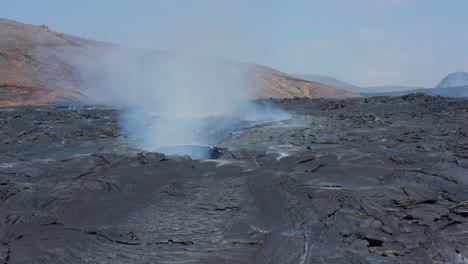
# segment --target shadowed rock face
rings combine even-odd
[[[468,100],[439,98],[420,95],[411,95],[406,97],[335,100],[284,99],[272,102],[294,114],[292,119],[225,133],[219,132],[214,139],[218,146],[228,148],[220,159],[192,161],[188,157],[166,156],[155,153],[143,153],[126,143],[125,136],[118,132],[118,110],[106,107],[76,106],[9,107],[0,109],[0,247],[0,258],[6,263],[375,263],[465,263],[468,259],[468,185]]]
[[[77,37],[53,31],[44,26],[29,25],[0,18],[0,106],[23,105],[42,105],[52,102],[65,102],[95,99],[85,91],[83,82],[93,86],[92,79],[100,79],[103,74],[102,69],[96,66],[105,54],[114,49],[119,48],[121,52],[138,55],[152,61],[159,61],[170,58],[177,58],[177,54],[154,50],[139,50]],[[255,98],[270,98],[305,97],[313,98],[324,97],[336,98],[359,97],[359,95],[330,86],[319,83],[305,81],[264,66],[227,62],[230,65],[234,65],[245,71],[245,77],[251,84]]]

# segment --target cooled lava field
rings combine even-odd
[[[213,138],[220,151],[218,159],[194,160],[186,156],[166,155],[140,149],[129,142],[128,137],[119,127],[120,109],[103,106],[62,105],[2,107],[0,113],[0,262],[9,263],[337,263],[468,263],[468,100],[411,94],[407,96],[339,99],[293,99],[269,100],[272,104],[293,114],[291,119],[220,131]]]

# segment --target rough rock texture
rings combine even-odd
[[[99,63],[102,56],[111,50],[118,48],[122,52],[136,53],[140,56],[154,61],[163,60],[177,55],[161,51],[151,50],[139,50],[77,37],[53,31],[46,26],[29,25],[0,18],[0,106],[23,105],[38,105],[61,101],[75,101],[89,98],[83,86],[83,82],[89,83],[94,78],[100,78],[102,69],[92,66]],[[305,81],[267,67],[256,65],[230,63],[246,70],[246,78],[252,82],[252,88],[257,98],[309,97],[334,97],[338,98],[353,97],[358,97],[359,95],[319,83]]]
[[[154,153],[141,153],[127,144],[118,129],[118,110],[105,107],[75,106],[0,107],[0,258],[3,263],[324,263],[468,263],[468,100],[411,95],[397,98],[380,97],[339,100],[284,99],[272,102],[294,114],[292,119],[219,134],[216,140],[219,146],[228,148],[219,160],[191,160],[187,157],[170,156]]]

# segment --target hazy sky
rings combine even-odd
[[[290,73],[317,74],[333,76],[360,86],[396,84],[432,87],[447,74],[456,71],[468,71],[468,0],[306,0],[302,1],[208,0],[131,0],[1,0],[0,17],[33,24],[46,24],[53,30],[93,39],[139,47],[195,53],[201,55],[226,58],[266,65]]]

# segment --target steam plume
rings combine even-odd
[[[125,133],[129,134],[132,141],[141,148],[152,151],[173,145],[205,145],[213,143],[213,134],[217,131],[225,128],[235,123],[244,122],[258,123],[287,118],[288,114],[280,110],[258,105],[251,101],[251,90],[245,78],[244,68],[241,64],[233,62],[149,51],[118,48],[104,55],[99,63],[95,64],[93,72],[99,72],[99,81],[87,86],[88,92],[92,97],[103,103],[120,106],[125,106],[125,110],[121,115],[120,124]],[[181,150],[176,154],[189,154]]]

